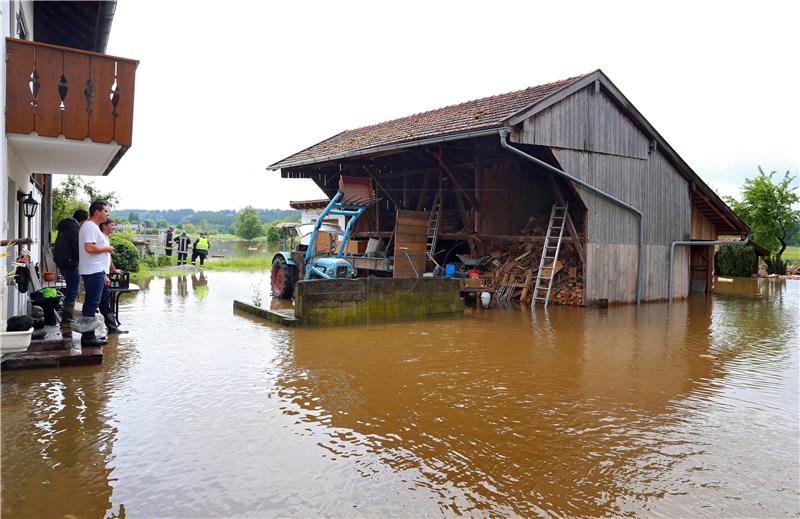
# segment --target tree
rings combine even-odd
[[[195,225],[190,222],[187,222],[183,224],[183,231],[190,235],[192,234],[196,234],[197,232]]]
[[[791,186],[796,179],[787,171],[782,180],[776,183],[772,180],[777,171],[766,174],[759,165],[757,177],[746,178],[742,191],[742,201],[726,196],[726,201],[736,213],[752,229],[752,239],[772,252],[777,251],[768,263],[768,268],[776,262],[778,271],[783,263],[781,257],[787,245],[787,238],[800,221],[800,212],[792,207],[800,201],[796,187]]]
[[[169,225],[166,219],[162,218],[158,220],[157,224],[159,228],[165,228],[169,227]]]
[[[157,227],[157,226],[156,222],[152,219],[147,219],[143,222],[145,227],[149,229],[153,229]]]
[[[92,182],[88,182],[77,176],[68,176],[66,180],[53,189],[52,200],[54,226],[64,218],[72,216],[76,209],[82,209],[87,210],[91,201],[98,200],[104,200],[110,207],[119,202],[114,191],[104,193],[98,190]]]
[[[138,214],[136,213],[131,212],[128,216],[128,221],[131,223],[138,223],[140,222]]]
[[[262,235],[263,231],[261,221],[259,216],[257,210],[250,206],[247,206],[239,212],[236,218],[235,229],[235,233],[239,236],[245,239],[253,239]]]

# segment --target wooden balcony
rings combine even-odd
[[[39,169],[49,169],[49,165],[62,162],[57,155],[67,150],[64,159],[73,167],[68,171],[34,171],[40,173],[106,174],[132,143],[135,73],[139,61],[30,41],[7,38],[6,97],[6,131],[10,141],[17,142],[21,154],[31,153],[34,148],[40,153],[43,143],[57,139],[61,144],[49,146],[48,164],[41,165]],[[99,150],[104,157],[86,162],[87,173],[80,173],[81,161],[77,153],[85,153]],[[101,146],[68,146],[74,142],[114,145],[115,150]],[[97,173],[98,161],[105,163],[104,170]],[[13,138],[12,133],[27,136]]]

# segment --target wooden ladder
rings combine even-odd
[[[535,305],[537,301],[547,306],[549,302],[552,285],[555,274],[556,265],[564,230],[568,217],[568,202],[563,205],[554,204],[551,210],[550,219],[545,239],[531,305]]]
[[[441,192],[439,189],[434,198],[430,214],[428,219],[426,249],[427,257],[436,262],[433,258],[436,251],[436,246],[439,232],[440,218],[441,200],[440,196]]]

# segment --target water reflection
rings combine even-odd
[[[436,514],[554,516],[642,515],[647,516],[759,516],[798,515],[798,338],[800,283],[734,283],[712,298],[696,297],[668,308],[662,304],[595,309],[473,310],[469,317],[360,327],[285,329],[231,313],[232,298],[246,299],[261,274],[209,273],[150,280],[143,293],[122,301],[121,315],[132,332],[107,347],[103,367],[4,373],[2,383],[2,468],[3,514],[22,517],[128,515],[135,516],[427,516]]]

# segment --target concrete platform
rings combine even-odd
[[[269,309],[243,302],[244,301],[234,300],[234,310],[270,321],[285,326],[300,326],[301,320],[296,317],[294,308],[276,309]]]
[[[61,335],[59,326],[45,326],[45,338],[32,340],[26,352],[5,354],[0,362],[0,368],[4,371],[23,369],[52,368],[101,364],[103,356],[102,347],[81,348],[80,343],[81,335],[75,332],[71,339],[64,339]]]
[[[8,358],[3,358],[1,366],[3,371],[23,369],[48,368],[56,368],[72,366],[97,365],[102,363],[103,354],[101,347],[83,348],[78,347],[67,350],[60,350],[29,352],[25,352],[14,354],[8,354]]]

